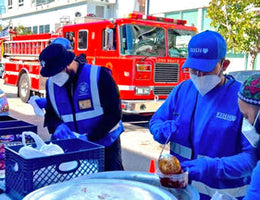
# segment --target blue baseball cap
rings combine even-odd
[[[192,37],[189,43],[188,48],[188,56],[185,62],[182,67],[183,68],[191,68],[200,71],[205,72],[209,72],[213,70],[221,59],[225,58],[226,53],[227,49],[226,43],[224,39],[221,34],[218,33],[213,31],[208,30],[203,32],[202,32]]]
[[[71,44],[69,40],[65,38],[60,37],[55,39],[50,43],[53,44],[60,44],[67,50],[72,50],[72,48]]]

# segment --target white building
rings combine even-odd
[[[98,17],[103,18],[113,18],[124,17],[125,15],[134,11],[140,11],[145,12],[151,15],[187,20],[187,25],[192,25],[196,26],[199,32],[208,29],[214,30],[210,25],[210,19],[206,17],[207,8],[209,4],[210,0],[184,0],[180,1],[174,0],[5,0],[6,13],[2,14],[0,18],[0,22],[2,19],[2,27],[10,25],[14,27],[21,25],[28,28],[31,32],[36,33],[55,32],[56,29],[66,23],[74,23],[81,17],[93,14]],[[247,54],[235,54],[228,52],[227,57],[232,61],[227,71],[243,70],[247,68],[249,60]],[[256,69],[260,69],[260,55],[258,55],[256,62]]]
[[[26,27],[34,33],[39,33],[54,32],[60,26],[64,24],[70,23],[74,23],[80,17],[88,15],[94,15],[101,18],[112,18],[123,17],[127,13],[133,12],[135,10],[139,9],[139,1],[135,0],[130,1],[120,0],[54,0],[5,0],[6,12],[1,15],[2,23],[2,27],[10,25],[13,27],[23,26]]]

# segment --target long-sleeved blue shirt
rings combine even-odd
[[[237,103],[237,94],[241,84],[230,77],[226,77],[227,81],[224,85],[216,87],[204,96],[200,95],[190,79],[186,81],[174,88],[164,103],[153,116],[150,121],[150,131],[159,142],[163,143],[166,139],[162,137],[165,127],[170,123],[176,124],[177,128],[173,129],[171,140],[171,152],[181,161],[196,159],[202,157],[208,157],[212,158],[205,168],[201,175],[201,179],[197,180],[197,190],[203,194],[212,195],[217,189],[230,189],[232,196],[240,197],[245,195],[246,187],[250,181],[250,175],[252,170],[255,165],[256,161],[253,155],[253,148],[241,132],[242,116]]]

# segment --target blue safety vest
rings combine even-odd
[[[100,100],[98,88],[98,83],[100,68],[99,66],[85,64],[78,78],[77,84],[74,92],[72,106],[69,98],[66,87],[60,87],[53,83],[51,78],[48,79],[47,87],[51,104],[53,108],[61,120],[73,131],[77,132],[81,134],[85,134],[89,135],[98,134],[93,132],[93,131],[98,125],[104,113],[103,108],[101,105]],[[123,132],[123,128],[122,121],[118,121],[120,122],[113,128],[110,131],[105,137],[95,142],[102,145],[106,146],[110,146],[119,136]]]

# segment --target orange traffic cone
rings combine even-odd
[[[154,158],[153,160],[152,158],[150,162],[149,173],[155,173],[156,169],[155,162]]]

